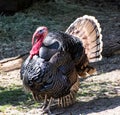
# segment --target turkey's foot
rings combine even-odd
[[[42,107],[42,114],[45,115],[43,114],[48,113],[48,115],[52,115],[50,110],[50,106],[52,102],[53,98],[51,97],[47,106],[46,103],[47,105],[46,101],[47,103],[47,98],[46,97],[48,96],[45,96],[45,106]]]
[[[51,115],[52,115],[50,110],[51,109],[47,107],[44,109],[42,109],[42,115],[46,114]]]

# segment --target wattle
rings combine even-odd
[[[44,40],[38,40],[33,46],[30,52],[30,55],[31,59],[34,55],[38,55],[39,54],[39,50],[42,45],[42,41]]]

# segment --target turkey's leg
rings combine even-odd
[[[47,98],[47,94],[45,94],[45,98],[43,103],[41,107],[43,111],[47,106],[47,102],[48,104]]]
[[[36,93],[32,92],[33,99],[36,101],[40,101],[40,99],[39,94],[38,94],[35,92]]]

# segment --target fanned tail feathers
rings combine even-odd
[[[85,49],[85,54],[87,55],[89,62],[96,62],[102,59],[102,55],[101,54],[103,45],[102,38],[101,30],[100,25],[95,17],[86,15],[85,16],[78,18],[70,25],[66,31],[66,33],[74,36],[80,39],[83,44],[83,46]]]

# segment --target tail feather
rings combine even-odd
[[[102,38],[101,30],[100,25],[95,17],[86,15],[85,16],[78,18],[70,25],[66,31],[66,33],[74,36],[80,39],[80,40],[83,44],[84,49],[85,47],[85,52],[88,58],[89,62],[94,62],[98,61],[102,59],[102,55],[101,54],[103,45]]]

